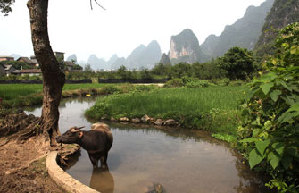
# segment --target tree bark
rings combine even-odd
[[[47,25],[47,20],[48,0],[29,0],[27,4],[29,10],[32,41],[33,46],[36,57],[41,69],[43,77],[43,102],[42,113],[40,123],[40,128],[43,132],[47,134],[50,140],[51,145],[56,145],[55,137],[59,132],[58,126],[59,116],[59,112],[58,107],[61,99],[62,93],[62,88],[64,84],[65,80],[65,76],[62,70],[60,69],[59,64],[50,45],[48,34]]]

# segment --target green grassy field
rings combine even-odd
[[[239,106],[244,98],[248,88],[244,86],[214,86],[216,87],[200,88],[172,88],[154,89],[148,92],[133,92],[126,94],[103,97],[98,99],[96,105],[89,109],[86,113],[87,116],[91,118],[98,119],[104,116],[118,118],[125,116],[131,118],[141,117],[146,114],[152,117],[165,119],[172,118],[180,122],[183,127],[201,129],[224,133],[224,134],[235,135],[236,127],[240,117],[240,113]]]
[[[36,105],[42,103],[42,90],[43,84],[0,84],[0,97],[3,100],[2,105],[7,108],[17,107],[22,106]],[[119,87],[121,88],[125,88],[127,84],[102,84],[92,83],[90,84],[65,84],[63,88],[63,96],[84,96],[87,94],[97,95],[98,94],[109,94],[115,90]]]

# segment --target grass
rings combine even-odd
[[[0,84],[0,97],[3,100],[2,105],[6,108],[35,105],[42,104],[42,94],[43,84]],[[94,95],[106,95],[114,92],[121,91],[127,92],[125,90],[131,87],[126,84],[104,84],[92,83],[90,84],[65,84],[63,88],[63,97],[78,96],[86,96],[87,94]]]
[[[213,132],[222,133],[226,135],[236,135],[236,127],[241,115],[239,108],[240,103],[245,97],[245,92],[247,91],[247,87],[243,86],[214,86],[216,87],[200,88],[172,88],[154,89],[147,92],[132,92],[127,94],[117,95],[113,95],[99,98],[95,106],[91,107],[86,113],[89,118],[98,119],[102,117],[108,117],[119,118],[125,116],[129,118],[139,118],[146,114],[152,117],[165,119],[172,118],[180,122],[183,127],[209,130]]]

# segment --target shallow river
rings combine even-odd
[[[109,153],[108,161],[109,171],[104,172],[99,170],[94,170],[90,162],[86,151],[82,149],[81,154],[76,163],[70,168],[66,170],[69,174],[83,183],[104,193],[143,193],[156,182],[162,185],[168,193],[254,193],[265,192],[261,178],[250,171],[248,167],[242,163],[241,158],[238,154],[224,143],[210,137],[206,132],[185,130],[180,129],[176,130],[160,130],[150,127],[143,128],[130,125],[110,124],[114,139],[113,146]],[[73,126],[84,126],[88,129],[92,123],[87,121],[84,116],[84,111],[95,103],[95,98],[85,98],[83,99],[71,99],[63,100],[60,107],[60,120],[59,125],[61,133]],[[40,117],[42,108],[38,107],[27,111]]]

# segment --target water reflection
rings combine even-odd
[[[81,155],[66,171],[81,182],[104,193],[121,193],[125,192],[136,193],[145,192],[155,183],[161,183],[167,192],[176,193],[221,193],[225,192],[232,193],[261,193],[267,192],[264,187],[262,179],[242,163],[242,157],[234,150],[228,147],[227,144],[218,140],[211,138],[208,132],[177,129],[170,129],[164,128],[159,130],[146,126],[141,126],[114,124],[109,123],[111,127],[114,138],[113,146],[109,153],[108,160],[109,171],[103,171],[99,169],[93,169],[87,154],[85,150],[81,150]],[[84,126],[88,129],[92,123],[88,121],[84,118],[84,111],[95,103],[95,99],[88,98],[88,100],[82,99],[73,99],[63,100],[60,109],[60,118],[59,125],[61,132],[75,125],[80,126]],[[40,115],[41,108],[34,110],[34,114]]]
[[[90,187],[97,190],[98,191],[104,193],[114,193],[114,180],[112,175],[109,171],[109,168],[108,170],[104,170],[100,168],[94,168],[90,179],[89,187]]]
[[[87,128],[91,126],[91,124],[84,116],[84,112],[95,103],[96,98],[94,97],[78,97],[74,98],[65,98],[61,100],[59,108],[60,115],[59,124],[59,129],[61,133],[63,133],[70,128],[74,126],[86,126]],[[36,116],[41,116],[42,108],[41,106],[37,106],[35,107],[27,107],[25,108],[25,112],[29,114],[30,113],[35,115]]]

